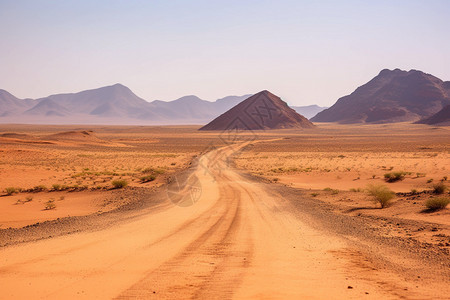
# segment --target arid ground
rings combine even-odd
[[[436,195],[435,185],[450,186],[447,179],[450,174],[450,128],[408,124],[384,125],[350,125],[318,124],[316,129],[236,132],[198,132],[199,126],[175,126],[169,127],[0,125],[0,299],[50,298],[55,299],[85,298],[226,299],[450,299],[450,209],[430,210],[424,205],[430,198],[449,197],[448,189]],[[367,184],[383,184],[396,193],[391,205],[382,209],[366,192]],[[387,182],[385,174],[400,174],[398,180]]]

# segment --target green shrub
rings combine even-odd
[[[373,201],[380,204],[382,209],[383,208],[387,207],[391,204],[391,200],[395,197],[395,193],[392,191],[386,186],[378,184],[369,184],[367,187],[367,191],[369,195],[373,197]]]
[[[433,186],[433,193],[438,194],[443,194],[446,190],[447,189],[446,185],[441,182],[439,183],[438,183],[434,185]]]
[[[28,196],[25,198],[25,202],[30,202],[34,199],[33,198],[32,196]]]
[[[123,188],[127,186],[128,184],[128,182],[127,181],[123,179],[118,179],[120,180],[116,180],[112,181],[112,184],[114,188]]]
[[[315,193],[311,193],[311,196],[314,197],[318,196],[320,194],[316,192]]]
[[[418,190],[416,189],[411,189],[411,194],[415,195],[418,194]]]
[[[391,172],[393,173],[388,173],[384,174],[384,179],[385,177],[386,182],[394,182],[403,180],[406,174],[405,172]]]
[[[5,190],[5,192],[8,194],[6,195],[11,195],[18,192],[16,188],[12,187],[7,187]]]
[[[361,188],[351,188],[350,191],[353,192],[361,192],[362,191]]]
[[[443,209],[450,203],[450,199],[447,197],[439,197],[435,198],[431,198],[426,201],[426,207],[430,210],[438,210]]]
[[[52,186],[53,190],[58,191],[62,189],[60,188],[62,188],[60,184],[53,184]]]
[[[145,175],[147,176],[143,176],[139,179],[143,182],[148,182],[153,181],[157,178],[153,175]]]

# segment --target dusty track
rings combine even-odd
[[[241,298],[269,299],[273,298],[320,299],[366,299],[427,298],[444,297],[446,290],[433,291],[433,287],[415,290],[415,282],[405,282],[396,274],[374,268],[356,249],[352,249],[344,238],[314,228],[298,215],[298,206],[276,193],[268,190],[268,185],[242,175],[226,163],[228,158],[236,149],[224,148],[209,153],[201,157],[188,182],[201,186],[201,194],[194,204],[186,207],[174,205],[167,199],[165,204],[151,208],[145,213],[125,220],[112,227],[93,232],[83,232],[4,248],[0,250],[0,298],[11,299],[49,298],[58,299],[76,298],[169,298],[173,299],[188,298],[214,299]],[[192,200],[190,187],[180,190],[179,199]]]

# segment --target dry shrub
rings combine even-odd
[[[391,204],[391,200],[395,197],[395,193],[386,186],[385,185],[377,184],[369,184],[367,187],[367,193],[373,197],[373,201],[380,204],[382,209],[383,208],[387,207]]]
[[[120,180],[116,180],[112,181],[112,184],[114,188],[123,188],[127,186],[128,184],[128,182],[127,181],[123,179],[118,179]]]
[[[430,210],[440,210],[445,208],[450,202],[450,198],[446,197],[438,197],[436,198],[430,198],[430,199],[426,201],[426,207]]]
[[[393,173],[388,173],[384,174],[384,177],[387,182],[393,182],[400,181],[404,179],[406,174],[405,172],[391,172]]]
[[[442,182],[435,184],[433,187],[433,193],[438,194],[442,194],[447,190],[447,186],[443,183]]]

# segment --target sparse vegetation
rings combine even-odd
[[[61,190],[62,186],[59,184],[53,184],[52,187],[53,190],[57,191]]]
[[[127,180],[123,179],[120,179],[112,181],[112,183],[113,187],[117,189],[119,188],[123,188],[127,186],[128,184]]]
[[[141,181],[145,183],[146,182],[150,182],[155,180],[157,178],[153,175],[145,175],[147,176],[142,176],[140,179]]]
[[[31,190],[35,192],[40,192],[48,190],[46,189],[48,188],[44,185],[39,185],[37,186],[36,186]]]
[[[155,169],[155,168],[148,167],[148,168],[143,169],[141,172],[145,174],[151,173],[154,174],[163,174],[166,172],[162,169],[158,169],[160,168]]]
[[[415,195],[418,194],[418,193],[417,189],[411,189],[411,194]]]
[[[360,188],[351,188],[350,191],[353,192],[360,192],[363,190]]]
[[[44,203],[45,207],[44,206],[45,210],[51,210],[56,208],[56,204],[54,203],[54,199],[50,199],[50,200]]]
[[[450,198],[446,197],[439,197],[435,198],[431,198],[428,200],[427,200],[425,204],[428,209],[433,211],[438,210],[444,209],[450,202]]]
[[[327,187],[328,188],[324,188],[324,192],[325,191],[331,192],[332,195],[335,195],[339,193],[339,190],[335,189],[334,189]]]
[[[367,187],[367,191],[369,195],[373,197],[373,201],[380,204],[382,209],[383,208],[387,207],[391,204],[391,200],[395,197],[395,193],[388,188],[387,186],[379,184],[369,184]]]
[[[442,194],[447,190],[447,186],[442,182],[438,183],[433,185],[433,193],[438,194]]]
[[[310,196],[315,197],[319,195],[320,194],[316,192],[310,194],[312,195]]]
[[[432,177],[431,179],[428,179],[427,182],[428,183],[434,182],[433,181]]]
[[[384,174],[385,181],[390,183],[403,180],[405,178],[406,172],[390,172],[392,173],[388,173]]]
[[[7,187],[5,190],[5,191],[7,195],[11,195],[15,193],[18,193],[18,190],[16,188],[12,187]]]
[[[33,198],[32,196],[28,196],[25,198],[25,202],[30,202],[34,199]]]

